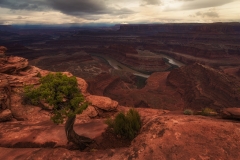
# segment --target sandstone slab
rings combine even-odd
[[[91,105],[95,106],[96,107],[103,110],[108,111],[116,110],[117,106],[118,106],[118,102],[111,99],[107,97],[92,95],[90,95],[86,97],[86,100],[91,103]]]
[[[223,118],[230,119],[236,119],[240,120],[240,108],[224,108],[221,113],[221,115]]]
[[[2,110],[4,111],[0,112],[0,122],[10,121],[12,118],[13,117],[11,111],[9,109],[5,109],[7,110]]]
[[[86,95],[87,93],[88,84],[87,83],[84,79],[77,77],[78,86],[80,89],[83,95]]]
[[[220,119],[214,119],[209,117],[199,116],[188,116],[168,113],[167,115],[163,115],[159,110],[150,110],[138,109],[142,116],[142,128],[138,136],[131,143],[130,147],[101,150],[94,149],[90,152],[81,152],[77,150],[71,151],[63,147],[54,148],[50,147],[55,143],[48,143],[50,148],[42,147],[44,148],[19,148],[20,144],[15,142],[19,142],[19,137],[32,139],[32,141],[42,141],[59,142],[60,140],[66,142],[64,132],[62,131],[63,127],[50,125],[44,122],[32,125],[30,123],[26,124],[18,125],[11,122],[6,125],[1,124],[0,132],[3,137],[0,140],[0,144],[6,144],[4,140],[9,140],[8,144],[14,143],[18,148],[7,148],[2,146],[0,157],[2,159],[47,159],[52,160],[59,159],[78,159],[89,160],[96,159],[113,160],[134,159],[143,160],[147,159],[176,160],[182,159],[180,160],[227,159],[232,160],[239,159],[240,155],[239,151],[240,149],[239,142],[240,144],[239,134],[240,126],[238,123],[234,123]],[[82,124],[85,125],[81,130],[82,134],[84,132],[91,137],[93,137],[92,130],[98,124],[97,122]],[[77,124],[75,129],[79,131],[82,126]],[[26,134],[27,130],[33,134]],[[38,131],[45,128],[45,131]],[[21,131],[19,135],[17,131]]]
[[[67,139],[65,134],[64,125],[55,125],[52,121],[48,120],[49,121],[42,121],[37,123],[35,122],[18,122],[20,121],[12,122],[0,123],[0,147],[26,148],[53,147],[62,147],[67,148]],[[75,132],[81,135],[88,137],[92,139],[99,137],[105,130],[107,126],[103,120],[98,120],[96,119],[89,122],[83,123],[78,123],[74,125]]]
[[[28,65],[28,60],[24,58],[20,57],[16,57],[10,56],[11,57],[1,58],[0,61],[0,73],[6,73],[11,74],[23,69],[27,67]]]
[[[95,107],[94,107],[90,105],[89,105],[86,110],[83,111],[82,115],[86,115],[90,117],[90,118],[94,118],[94,117],[98,116],[98,112],[96,111]]]

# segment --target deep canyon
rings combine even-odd
[[[240,157],[239,150],[239,143],[240,127],[239,123],[240,93],[240,23],[227,23],[195,24],[125,24],[108,27],[85,28],[81,27],[59,28],[19,28],[15,26],[0,26],[0,131],[0,150],[4,152],[0,154],[0,159],[62,159],[66,158],[73,159],[189,159],[234,159]],[[96,140],[100,147],[92,146],[87,150],[83,151],[76,150],[71,144],[67,144],[62,125],[54,125],[49,119],[51,111],[45,110],[40,107],[23,103],[22,92],[24,85],[39,85],[39,74],[43,76],[51,72],[62,72],[69,76],[73,75],[77,77],[78,85],[84,96],[91,104],[85,112],[77,117],[75,131]],[[119,112],[124,112],[132,107],[136,108],[140,113],[143,125],[139,135],[127,146],[114,146],[112,141],[103,136],[107,127],[105,119]],[[208,117],[197,115],[188,116],[183,114],[184,109],[191,109],[197,113],[206,107],[216,111],[216,116]],[[103,144],[106,140],[108,145]],[[47,134],[48,132],[56,136]]]

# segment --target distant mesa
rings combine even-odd
[[[10,30],[12,27],[12,25],[0,25],[0,32],[2,30],[3,31]]]
[[[179,24],[173,23],[168,23],[166,24],[121,24],[119,30],[122,31],[137,31],[135,32],[144,31],[148,31],[167,32],[177,32],[181,33],[190,32],[197,32],[216,33],[229,33],[240,32],[240,23],[208,23],[210,24],[202,23],[204,24],[198,23],[183,23]]]

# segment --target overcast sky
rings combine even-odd
[[[76,23],[84,24],[99,23],[108,23],[112,24],[127,23],[161,23],[198,22],[240,22],[240,0],[0,0],[0,24],[53,24]]]

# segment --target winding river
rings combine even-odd
[[[145,74],[132,69],[117,61],[107,56],[98,54],[91,54],[92,56],[99,57],[107,61],[114,69],[128,71],[126,72],[130,72],[134,75],[142,77],[147,78],[151,75],[147,74]],[[171,65],[175,65],[179,67],[183,66],[184,64],[175,60],[170,57],[163,54],[158,54],[156,55],[160,55],[164,58],[165,58],[169,60],[168,63],[173,64]]]

